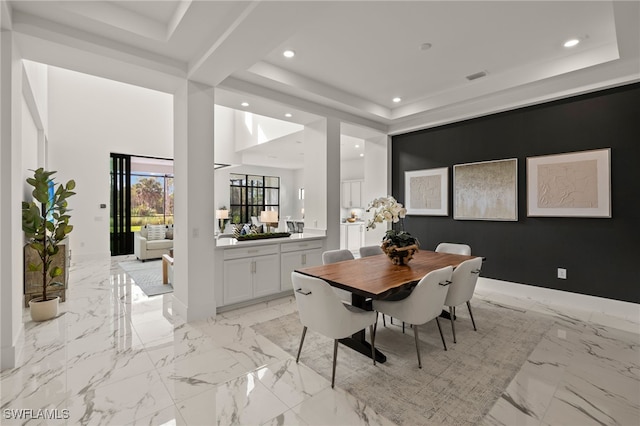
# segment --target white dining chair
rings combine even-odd
[[[334,387],[338,344],[339,339],[345,338],[369,326],[371,337],[371,344],[373,364],[375,365],[375,341],[374,324],[376,320],[376,313],[372,311],[366,311],[343,303],[333,291],[331,286],[325,281],[318,278],[308,276],[292,271],[292,280],[296,301],[303,330],[297,355],[295,362],[299,361],[307,329],[320,333],[334,340],[332,375],[331,386]]]
[[[339,249],[337,250],[331,250],[323,252],[322,257],[323,265],[335,263],[350,260],[354,260],[354,255],[350,250],[346,249]],[[351,292],[337,288],[332,287],[334,292],[342,300],[347,303],[351,303],[352,297]]]
[[[435,252],[449,253],[452,254],[467,255],[467,256],[471,255],[471,246],[464,244],[443,242],[436,247]]]
[[[471,308],[470,301],[473,296],[482,265],[483,258],[479,257],[462,262],[453,272],[450,286],[445,300],[444,305],[449,307],[453,338],[454,343],[457,343],[455,334],[456,306],[466,302],[474,329],[477,330]]]
[[[381,254],[385,254],[384,253],[382,249],[379,245],[373,245],[369,246],[364,246],[359,248],[359,253],[361,258],[364,257],[372,256]]]
[[[399,319],[413,326],[419,368],[422,368],[419,346],[418,330],[418,326],[435,319],[437,324],[445,351],[447,350],[446,343],[438,320],[451,280],[453,267],[448,266],[443,268],[430,272],[421,279],[408,297],[399,301],[395,301],[373,300],[373,309],[380,313],[386,314]]]

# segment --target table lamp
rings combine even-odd
[[[260,217],[260,221],[266,224],[267,226],[267,232],[271,232],[270,230],[271,226],[275,223],[277,227],[278,219],[278,212],[276,211],[262,211]]]
[[[229,218],[229,211],[225,209],[223,210],[216,210],[216,217],[219,221],[220,232],[223,233],[225,228],[225,220]]]

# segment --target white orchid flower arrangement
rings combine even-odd
[[[391,196],[375,198],[367,207],[366,212],[372,212],[372,217],[368,220],[366,228],[368,230],[376,228],[376,224],[386,222],[397,223],[406,216],[406,210],[401,203],[398,203],[396,199]]]

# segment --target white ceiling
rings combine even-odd
[[[217,87],[218,104],[240,110],[240,103],[250,98],[252,112],[302,124],[323,116],[334,116],[357,127],[395,134],[640,80],[640,3],[636,1],[352,1],[330,2],[318,1],[2,1],[3,27],[12,27],[24,58],[172,93],[184,77]],[[571,49],[563,48],[563,42],[576,36],[582,43]],[[484,71],[488,76],[470,82],[465,76]],[[293,49],[297,55],[289,60],[282,56],[283,49]],[[422,43],[431,43],[431,49],[421,50]],[[390,100],[397,95],[403,99],[397,104]],[[290,119],[283,117],[286,112],[294,114]]]

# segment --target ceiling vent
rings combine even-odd
[[[481,71],[467,76],[465,77],[470,81],[472,81],[486,76],[487,74],[487,72],[485,71]]]

